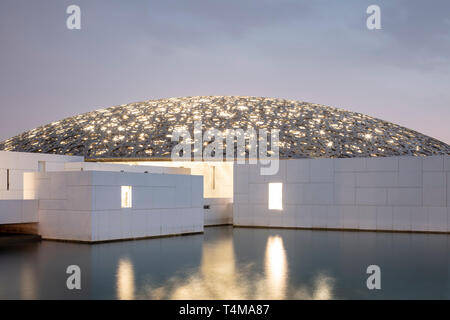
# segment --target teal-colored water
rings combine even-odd
[[[205,234],[133,241],[117,242],[92,245],[45,241],[10,246],[0,248],[0,299],[231,299],[400,299],[423,298],[450,299],[450,235],[394,233],[357,232],[215,227],[205,229]],[[81,269],[81,290],[68,290],[66,268],[70,265],[78,265]],[[381,268],[381,290],[368,290],[366,268],[374,264]]]

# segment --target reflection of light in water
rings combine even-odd
[[[310,289],[305,286],[298,289],[294,292],[293,297],[295,299],[305,299],[312,300],[310,299],[319,300],[326,300],[333,299],[333,292],[334,279],[324,274],[319,273],[314,280],[314,287]]]
[[[287,273],[287,261],[286,254],[283,243],[283,239],[277,235],[275,236],[269,236],[267,243],[265,257],[265,270],[267,285],[267,294],[268,298],[275,299],[281,299],[285,298],[286,293]]]
[[[254,269],[258,266],[252,263],[246,264],[237,264],[233,244],[232,237],[208,243],[204,243],[201,264],[194,272],[185,276],[173,276],[160,286],[153,286],[148,281],[138,292],[135,298],[154,299],[282,299],[287,297],[297,299],[332,299],[333,279],[319,273],[316,277],[312,287],[305,285],[295,288],[288,288],[288,268],[287,255],[284,247],[283,240],[280,236],[270,236],[267,241],[265,256],[265,269],[263,273]]]
[[[118,299],[123,300],[129,300],[135,298],[135,294],[134,275],[133,265],[127,257],[126,259],[120,259],[116,275],[117,281],[117,295]]]
[[[35,276],[33,272],[33,269],[29,267],[31,266],[25,265],[24,265],[21,271],[21,291],[22,295],[21,299],[27,300],[31,300],[36,299],[36,281]]]
[[[313,299],[322,300],[327,300],[332,299],[332,293],[333,279],[327,276],[323,275],[319,275],[316,279],[315,284],[316,282],[316,288],[314,292]]]
[[[184,283],[176,283],[170,295],[169,299],[243,299],[245,295],[238,279],[232,239],[228,239],[222,240],[207,244],[204,244],[202,258],[199,272],[195,274]]]

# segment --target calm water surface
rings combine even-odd
[[[197,235],[91,245],[46,241],[0,248],[0,299],[221,299],[397,299],[424,298],[449,299],[450,295],[449,279],[450,275],[450,236],[444,235],[361,232],[322,231],[216,227],[205,229],[205,234]],[[79,265],[82,273],[82,289],[78,291],[69,291],[66,286],[66,269],[68,265]],[[366,267],[372,264],[381,266],[382,290],[368,290],[366,286]]]

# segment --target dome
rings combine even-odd
[[[312,103],[271,98],[224,96],[203,96],[152,100],[111,107],[67,118],[26,132],[0,143],[0,150],[84,156],[89,159],[168,159],[176,142],[171,141],[171,134],[175,128],[186,127],[192,134],[195,121],[201,121],[204,129],[214,128],[224,131],[228,129],[279,129],[279,146],[280,158],[313,158],[368,157],[406,155],[427,155],[450,154],[450,146],[440,141],[401,126],[358,113]]]

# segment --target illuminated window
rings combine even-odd
[[[269,210],[283,210],[282,201],[282,183],[269,183]]]
[[[131,208],[132,206],[132,187],[130,186],[121,186],[121,207],[124,208]]]

